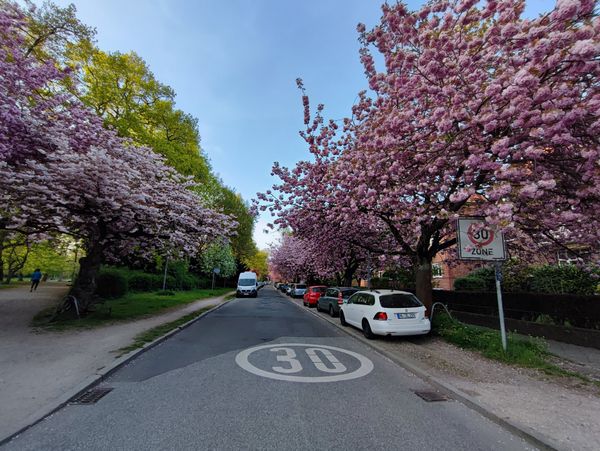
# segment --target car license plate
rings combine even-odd
[[[414,313],[397,313],[396,315],[398,319],[414,319],[416,316],[416,314]]]

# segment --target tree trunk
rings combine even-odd
[[[341,273],[336,273],[335,276],[337,286],[342,286],[342,278],[340,274]]]
[[[102,250],[98,245],[93,245],[87,251],[86,256],[79,259],[80,268],[79,273],[72,290],[71,294],[75,296],[81,309],[85,312],[94,303],[96,286],[96,277],[99,271],[102,261]]]
[[[431,312],[432,300],[432,257],[425,255],[419,255],[417,258],[417,266],[415,274],[416,288],[416,295],[426,307],[429,313]]]
[[[345,287],[351,287],[352,285],[352,280],[356,271],[358,268],[358,264],[354,263],[352,263],[345,268],[343,282]]]

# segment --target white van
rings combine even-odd
[[[256,273],[252,272],[243,272],[239,275],[236,293],[236,297],[242,297],[247,296],[256,298],[258,289],[257,282],[257,277]]]

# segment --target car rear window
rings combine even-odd
[[[420,307],[423,305],[414,295],[410,294],[405,294],[399,293],[397,294],[392,294],[380,296],[380,303],[383,308],[409,308]]]
[[[343,299],[344,298],[348,298],[349,297],[358,291],[360,290],[356,289],[348,289],[346,290],[341,290]]]
[[[306,285],[298,284],[294,286],[296,287],[294,288],[301,289],[306,289]]]
[[[326,288],[324,287],[315,287],[310,290],[314,293],[319,293],[324,294],[326,290]]]

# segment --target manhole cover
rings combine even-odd
[[[440,393],[433,391],[414,391],[415,394],[420,397],[427,402],[431,402],[446,401],[448,400],[448,397]]]
[[[107,394],[113,390],[113,388],[104,387],[106,388],[95,388],[77,396],[70,401],[71,404],[93,404],[95,403]]]

